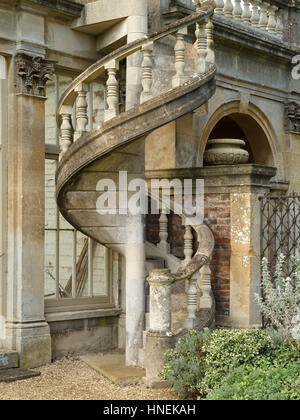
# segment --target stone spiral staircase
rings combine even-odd
[[[155,33],[138,40],[118,49],[91,66],[72,82],[60,99],[57,112],[57,121],[60,128],[61,148],[60,159],[56,178],[58,207],[63,215],[71,225],[96,241],[124,255],[127,261],[130,257],[136,267],[146,267],[145,242],[143,238],[143,219],[125,214],[123,204],[117,201],[117,214],[99,214],[96,205],[101,187],[101,180],[109,179],[115,183],[118,193],[123,192],[124,188],[119,178],[120,171],[127,172],[128,181],[138,178],[145,179],[145,138],[153,131],[195,110],[208,101],[215,91],[215,69],[211,19],[214,12],[215,2],[211,0],[202,2],[195,13],[168,26]],[[209,260],[214,249],[214,238],[209,228],[203,224],[186,227],[185,261],[180,260],[170,254],[166,247],[166,214],[160,216],[160,244],[156,246],[147,242],[146,249],[150,270],[150,319],[148,329],[164,333],[172,330],[171,322],[172,304],[168,299],[172,288],[174,293],[173,308],[179,307],[178,316],[173,316],[173,326],[179,335],[184,331],[180,324],[185,316],[184,326],[186,329],[199,327],[213,322],[211,315],[213,308],[210,286]],[[119,67],[119,62],[137,52],[142,52],[142,89],[140,105],[119,114],[117,71]],[[155,94],[151,57],[155,43],[171,35],[175,36],[175,72],[171,86],[167,86]],[[98,128],[88,132],[87,85],[95,80],[106,70],[108,74],[107,85],[107,108],[103,124]],[[196,42],[194,46],[194,67],[188,76],[185,71],[185,50],[188,46],[184,41],[187,28],[196,25]],[[159,314],[154,312],[159,311],[152,292],[158,289],[163,292],[167,286],[166,312]],[[202,270],[202,301],[207,312],[201,323],[199,319],[197,282],[199,270]],[[194,257],[191,243],[191,228],[196,232],[199,245]],[[139,276],[146,276],[142,269],[126,276],[126,281],[132,281]],[[138,308],[140,296],[137,284],[132,304]],[[133,325],[133,340],[135,331],[144,327],[144,318]],[[142,361],[130,359],[130,363],[141,365]],[[72,117],[75,113],[76,125],[73,129]],[[180,282],[187,285],[179,288],[174,285]],[[187,291],[187,310],[182,309],[185,304]],[[161,326],[157,325],[158,319],[162,319]],[[143,342],[139,342],[139,348],[143,347]],[[130,330],[128,339],[130,347]]]

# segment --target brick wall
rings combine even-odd
[[[230,206],[230,194],[207,194],[205,197],[205,222],[209,225],[213,232],[215,237],[215,249],[213,254],[211,267],[212,273],[212,286],[216,302],[216,306],[217,314],[222,315],[229,315],[230,299],[230,267],[231,243],[230,235],[231,229]]]

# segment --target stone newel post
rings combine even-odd
[[[150,271],[150,275],[147,279],[150,285],[150,329],[147,334],[146,345],[146,384],[151,387],[162,387],[167,384],[158,377],[163,368],[163,357],[165,352],[173,346],[173,338],[171,330],[171,285],[172,281],[170,277],[170,270],[166,269],[155,269]]]

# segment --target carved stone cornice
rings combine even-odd
[[[23,54],[17,54],[15,57],[16,79],[16,85],[17,93],[21,93],[33,96],[45,97],[45,87],[48,80],[51,79],[47,76],[54,74],[54,62],[48,61],[40,57],[34,57]]]
[[[300,104],[295,102],[290,102],[285,104],[285,130],[288,132],[293,133],[300,134]]]

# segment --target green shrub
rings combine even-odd
[[[216,330],[212,333],[207,330],[201,333],[193,331],[189,333],[186,337],[180,339],[175,348],[165,353],[165,366],[163,371],[160,376],[171,383],[176,391],[186,397],[192,397],[199,394],[205,395],[222,381],[227,375],[230,370],[246,363],[254,364],[263,356],[272,345],[272,341],[266,331],[255,329],[250,330]]]
[[[160,376],[164,379],[171,383],[176,391],[186,397],[192,397],[198,394],[197,385],[199,379],[204,377],[206,369],[206,364],[202,349],[204,343],[209,340],[210,334],[210,330],[204,330],[203,332],[199,333],[192,331],[186,336],[178,340],[178,341],[174,349],[167,351],[164,358],[165,366]]]
[[[289,363],[286,367],[278,366],[279,367],[256,368],[252,366],[243,365],[233,370],[222,383],[221,386],[215,388],[207,397],[208,400],[300,400],[300,362]]]
[[[257,329],[250,329],[248,330],[216,330],[212,333],[210,341],[203,344],[202,351],[204,355],[207,367],[204,378],[199,378],[197,388],[202,395],[205,395],[221,383],[230,371],[238,367],[246,364],[250,366],[256,366],[267,352],[272,346],[272,341],[269,335],[266,331]]]
[[[256,294],[256,299],[259,305],[261,312],[286,340],[293,344],[293,341],[298,341],[300,344],[300,257],[294,258],[294,268],[291,277],[286,277],[284,273],[286,261],[284,255],[279,255],[273,280],[271,277],[268,265],[268,260],[264,258],[262,265],[262,283],[264,291],[264,299]]]

